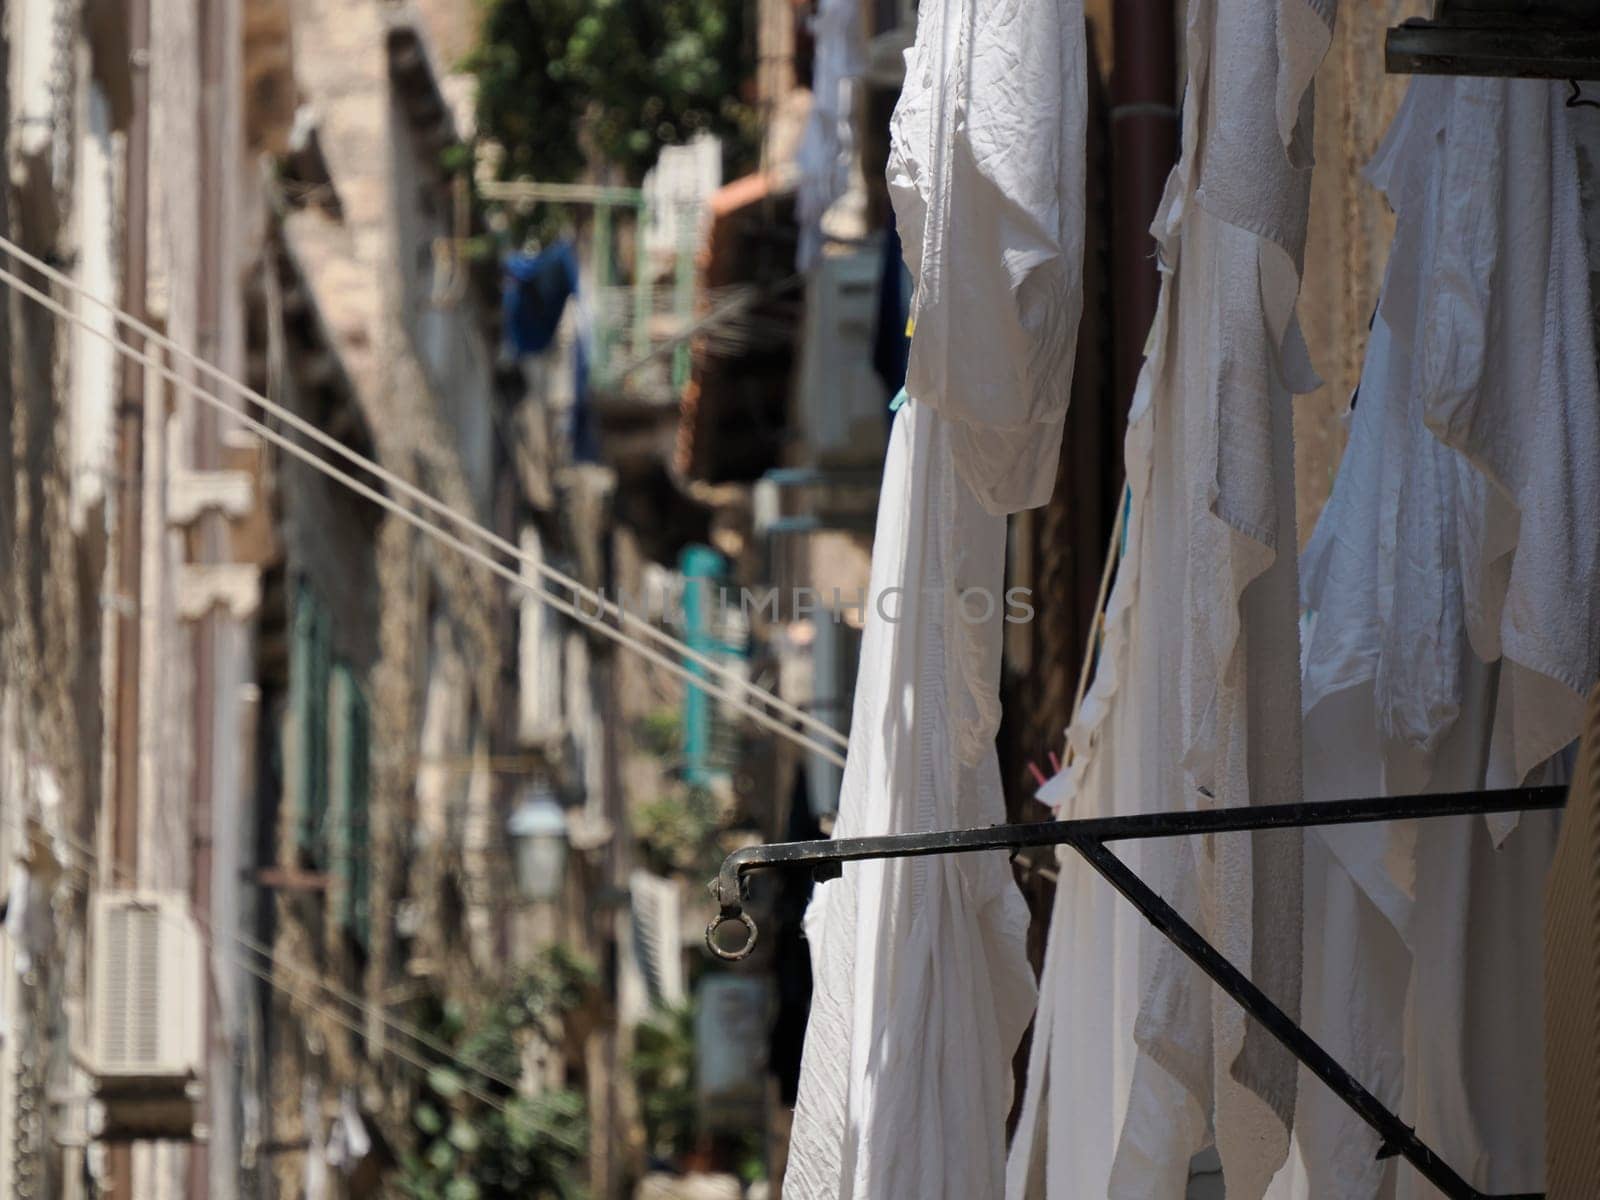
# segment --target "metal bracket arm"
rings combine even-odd
[[[1060,845],[1070,845],[1161,932],[1366,1122],[1382,1138],[1380,1157],[1401,1155],[1450,1200],[1487,1200],[1486,1194],[1472,1187],[1208,941],[1106,846],[1111,841],[1551,809],[1565,805],[1565,787],[1530,787],[1498,791],[1453,793],[1160,813],[997,826],[986,828],[766,845],[744,848],[729,856],[710,886],[720,910],[706,930],[706,944],[720,959],[737,960],[750,955],[758,929],[744,909],[750,872],[764,869],[809,868],[820,878],[836,877],[848,861]],[[723,948],[715,936],[728,921],[743,924],[746,940],[737,947]],[[1537,1193],[1500,1200],[1540,1200]]]

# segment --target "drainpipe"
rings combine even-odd
[[[223,91],[229,0],[201,0],[197,11],[201,85],[195,116],[200,137],[196,293],[198,318],[196,351],[201,360],[218,366],[222,361],[221,315],[224,303],[222,227],[224,219],[223,193],[230,164],[225,162],[224,122],[231,108]],[[214,832],[218,826],[216,775],[217,681],[222,620],[214,608],[201,615],[194,628],[193,771],[191,787],[191,906],[202,930],[213,927]],[[222,1131],[226,1055],[214,1044],[219,1028],[218,998],[214,988],[215,971],[204,972],[201,1014],[205,1120],[213,1130]],[[199,472],[221,468],[219,416],[210,406],[195,405],[192,465]],[[190,537],[189,556],[200,564],[220,563],[226,553],[226,531],[221,513],[202,513]],[[211,1193],[209,1141],[196,1139],[189,1145],[189,1200],[205,1200]],[[227,828],[230,814],[223,814],[222,827]]]
[[[1174,0],[1117,0],[1113,6],[1113,51],[1111,129],[1113,173],[1112,285],[1113,299],[1113,379],[1117,413],[1116,438],[1120,438],[1143,356],[1143,348],[1156,310],[1159,287],[1154,240],[1148,232],[1179,148],[1179,124],[1175,101],[1177,78]]]
[[[115,592],[114,771],[112,781],[111,837],[113,880],[136,881],[139,807],[139,690],[141,667],[142,508],[145,377],[142,365],[125,356],[121,364],[116,428],[117,502],[115,541]],[[125,209],[122,306],[141,321],[146,318],[147,244],[149,213],[149,84],[150,0],[128,0],[128,44],[131,108],[126,147]],[[110,1146],[109,1165],[115,1195],[128,1198],[132,1192],[132,1154],[129,1145]],[[141,340],[124,328],[123,338],[136,349],[143,349]]]
[[[115,768],[113,783],[113,861],[115,873],[131,881],[137,868],[140,641],[142,488],[145,386],[144,366],[125,356],[121,364],[117,426],[117,478],[118,500],[115,552],[116,587]],[[149,0],[129,0],[129,50],[132,108],[127,138],[123,278],[123,307],[136,318],[146,319],[149,129],[148,65],[150,22]],[[136,349],[143,350],[141,338],[123,329],[123,339]]]

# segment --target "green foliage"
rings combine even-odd
[[[718,840],[723,825],[715,800],[706,789],[690,785],[681,785],[658,798],[635,807],[630,815],[633,832],[646,862],[660,874],[684,873],[698,876],[714,874],[720,859]]]
[[[636,724],[636,738],[645,751],[659,758],[674,761],[681,755],[683,742],[682,721],[680,711],[676,707],[666,706],[655,710],[641,718]]]
[[[586,165],[586,147],[636,181],[652,165],[662,145],[681,143],[703,129],[723,137],[731,166],[751,157],[757,133],[758,114],[739,95],[752,66],[743,0],[485,0],[479,46],[464,63],[478,81],[478,129],[503,147],[502,176],[557,181],[575,179]]]
[[[695,1052],[695,1018],[692,1004],[672,1009],[659,1009],[635,1029],[635,1050],[628,1064],[639,1096],[648,1151],[655,1159],[678,1164],[702,1142],[694,1074]],[[748,1183],[766,1176],[763,1135],[759,1129],[718,1135],[707,1140],[730,1169],[734,1170]]]
[[[658,1011],[635,1029],[635,1049],[629,1064],[640,1100],[647,1146],[651,1154],[665,1161],[676,1161],[693,1149],[697,1125],[697,1105],[694,1082],[694,1015],[692,1006]]]
[[[589,1128],[583,1095],[563,1090],[525,1097],[463,1069],[438,1067],[431,1071],[411,1114],[417,1136],[414,1150],[403,1155],[399,1181],[401,1193],[415,1200],[583,1200]],[[457,1005],[439,1004],[433,1014],[431,1033],[449,1043],[462,1059],[476,1063],[513,1082],[521,1075],[521,1045],[530,1035],[556,1042],[560,1017],[582,1006],[596,983],[592,969],[560,946],[547,952],[479,1011],[467,1014]],[[484,1102],[487,1093],[500,1107]]]

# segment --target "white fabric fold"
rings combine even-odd
[[[916,295],[907,403],[895,420],[880,498],[868,607],[836,837],[998,824],[1006,814],[993,742],[998,726],[1006,513],[1046,502],[1053,488],[1082,300],[1086,95],[1085,27],[1081,0],[1035,5],[1006,0],[924,0],[893,125],[889,181]],[[1013,1101],[1011,1060],[1033,1008],[1036,987],[1025,953],[1028,914],[1003,853],[848,863],[841,878],[819,886],[806,917],[815,983],[784,1193],[797,1200],[974,1199],[1001,1195],[1005,1170],[1005,1123]]]
[[[1053,486],[1071,380],[1082,299],[1087,92],[1085,29],[1082,0],[1043,4],[1001,0],[924,0],[893,122],[888,177],[907,264],[917,281],[911,311],[916,331],[909,353],[906,391],[947,418],[958,469],[987,510],[1002,514],[1047,503]]]
[[[1293,801],[1300,796],[1299,658],[1290,398],[1315,384],[1294,317],[1309,198],[1310,80],[1330,40],[1332,7],[1297,0],[1197,1],[1188,10],[1183,147],[1155,225],[1165,279],[1126,440],[1131,516],[1096,675],[1072,730],[1063,813],[1072,816]],[[1064,857],[1024,1109],[1007,1180],[1012,1197],[1181,1197],[1194,1154],[1215,1138],[1231,1197],[1260,1197],[1287,1153],[1296,1086],[1294,1061],[1155,931],[1145,927],[1076,862]],[[1297,836],[1258,835],[1118,847],[1150,882],[1291,1014],[1299,1006],[1300,856]],[[1079,977],[1079,963],[1098,963],[1101,975]]]
[[[815,983],[784,1193],[803,1200],[900,1196],[954,1200],[999,1195],[1004,1166],[1004,1125],[1012,1100],[1011,1059],[1034,1005],[1034,978],[1024,953],[1028,914],[1003,853],[850,863],[839,879],[819,885],[806,918]],[[1000,652],[1001,616],[974,600],[963,609],[961,595],[971,588],[998,589],[1003,567],[1005,520],[986,514],[955,472],[948,425],[914,399],[895,418],[874,543],[870,609],[863,644],[836,837],[994,824],[1005,818],[993,740],[999,714],[988,698]]]
[[[1564,106],[1564,84],[1530,81],[1416,78],[1369,173],[1396,210],[1396,233],[1339,474],[1305,555],[1304,602],[1314,613],[1305,661],[1305,761],[1307,798],[1481,789],[1560,779],[1553,754],[1578,734],[1582,696],[1600,671],[1594,587],[1600,549],[1600,392],[1595,375],[1594,279],[1600,275],[1600,236],[1585,240],[1581,166],[1600,143],[1600,118]],[[1556,818],[1543,813],[1515,819],[1432,821],[1312,832],[1306,849],[1322,902],[1306,932],[1305,1027],[1474,1186],[1496,1194],[1539,1190],[1543,1176],[1539,966],[1541,882],[1552,851]],[[1432,1194],[1411,1170],[1375,1159],[1377,1137],[1315,1082],[1304,1082],[1298,1138],[1303,1177],[1274,1188],[1273,1199],[1360,1200]]]

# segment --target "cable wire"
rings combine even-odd
[[[847,736],[793,704],[749,684],[735,670],[687,645],[545,562],[530,555],[479,522],[351,448],[303,418],[211,364],[142,321],[86,289],[70,277],[7,238],[0,235],[0,251],[110,315],[117,324],[123,325],[256,407],[366,471],[401,494],[447,520],[560,587],[567,589],[578,603],[594,605],[597,616],[612,617],[690,659],[699,666],[735,683],[743,691],[803,726],[843,747],[848,744]],[[80,315],[54,306],[14,275],[5,280],[70,321],[98,334],[119,352],[135,358],[139,351],[85,323]],[[214,407],[243,418],[239,408],[180,379],[174,382]]]
[[[109,343],[115,352],[151,369],[179,390],[216,409],[232,415],[259,436],[569,617],[606,635],[805,749],[842,767],[842,756],[747,702],[744,696],[757,700],[846,746],[845,735],[792,705],[752,685],[720,663],[701,654],[561,572],[528,555],[487,528],[416,487],[159,334],[156,330],[98,297],[1,235],[0,250],[103,310],[115,320],[318,443],[325,445],[389,486],[571,592],[577,601],[593,603],[593,614],[536,586],[532,581],[301,446],[239,408],[178,374],[163,362],[91,323],[10,271],[0,268],[0,280],[63,320]],[[514,1090],[514,1083],[489,1068],[460,1056],[439,1040],[332,983],[278,957],[269,947],[231,930],[226,936],[280,971],[294,975],[360,1013],[473,1074]],[[368,1031],[313,992],[302,992],[231,947],[218,945],[214,929],[197,915],[190,913],[208,948],[223,953],[241,968],[287,996],[362,1036]],[[599,619],[604,615],[635,626],[706,669],[737,683],[742,695],[725,692],[671,658]],[[386,1042],[383,1051],[425,1073],[438,1067],[395,1042]],[[504,1102],[464,1080],[462,1090],[483,1103],[504,1112]],[[76,853],[97,864],[100,856],[79,839],[63,836]],[[126,879],[125,872],[113,867],[113,875]]]
[[[750,717],[760,725],[836,765],[843,766],[843,755],[749,703],[746,696],[765,702],[775,710],[825,734],[837,745],[848,745],[848,737],[800,709],[748,683],[743,678],[561,572],[526,554],[486,528],[349,448],[307,422],[157,335],[150,339],[222,381],[272,415],[331,448],[379,479],[573,592],[575,601],[595,604],[593,614],[558,597],[438,525],[433,524],[245,412],[175,372],[160,361],[94,325],[10,271],[0,268],[0,280],[70,323],[108,342],[117,353],[145,365],[183,392],[231,416],[269,442],[479,564],[558,611],[624,645],[693,686]],[[739,694],[716,687],[703,677],[603,619],[614,614],[624,624],[636,626],[699,665],[737,683]],[[52,278],[65,278],[0,236],[0,250],[21,259]],[[143,333],[148,327],[67,281],[73,291],[110,311],[117,320]]]

